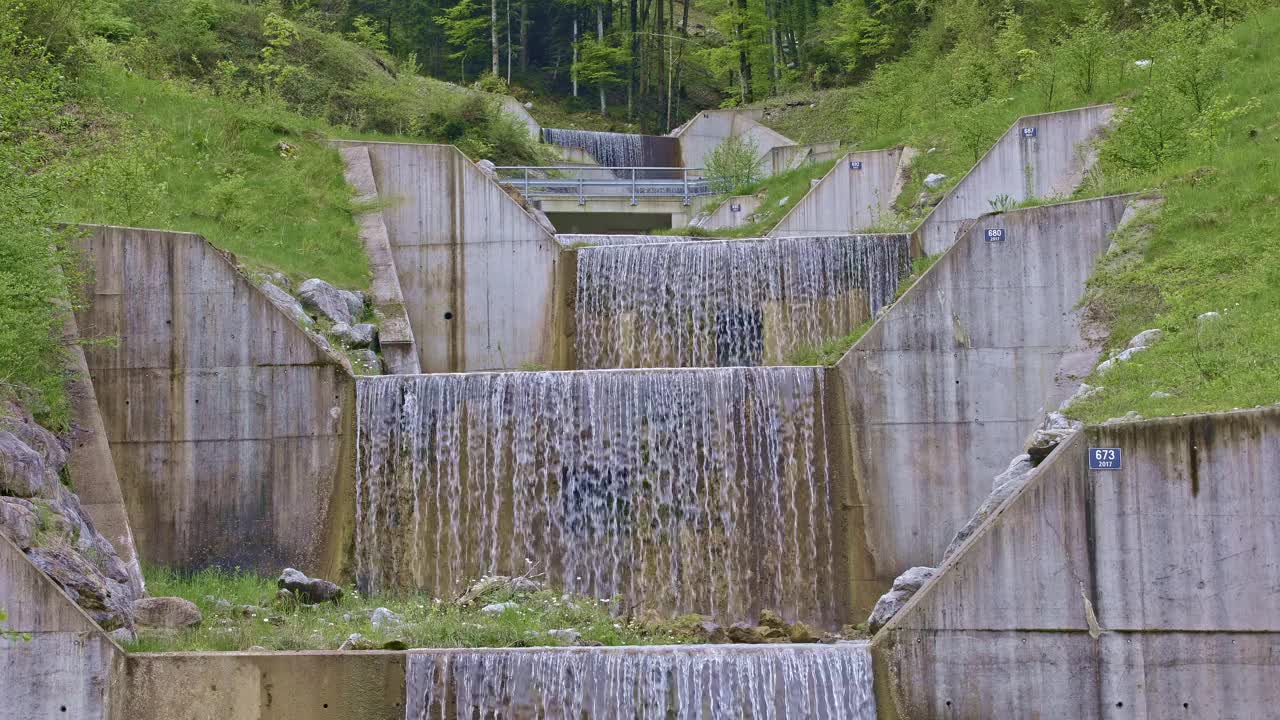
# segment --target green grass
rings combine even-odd
[[[129,650],[140,652],[193,650],[232,651],[258,646],[271,650],[337,649],[352,633],[358,633],[378,646],[397,640],[410,647],[515,647],[564,644],[560,639],[545,634],[547,630],[571,628],[581,633],[581,643],[608,645],[666,644],[692,642],[692,635],[680,629],[691,624],[692,617],[659,624],[614,618],[609,611],[612,600],[567,596],[548,590],[516,596],[504,589],[467,608],[421,595],[362,597],[349,586],[341,603],[310,606],[276,600],[277,590],[274,579],[210,569],[189,575],[153,568],[146,571],[147,590],[153,596],[179,596],[194,602],[204,615],[200,626],[175,632],[142,630]],[[374,629],[368,616],[377,607],[385,607],[400,617],[403,623],[395,629]],[[497,614],[482,613],[480,606],[513,600],[518,604]]]
[[[1101,178],[1109,190],[1154,185],[1165,198],[1163,209],[1140,219],[1116,239],[1116,249],[1099,263],[1086,300],[1086,311],[1112,328],[1107,350],[1121,350],[1132,336],[1149,327],[1162,328],[1165,339],[1130,360],[1086,381],[1105,389],[1071,407],[1071,414],[1093,423],[1134,411],[1147,417],[1251,407],[1280,402],[1280,226],[1280,57],[1275,50],[1280,40],[1280,10],[1273,9],[1235,28],[1230,51],[1238,61],[1223,90],[1240,102],[1257,97],[1254,108],[1230,123],[1216,148],[1205,148],[1147,178]],[[1221,313],[1217,321],[1203,322],[1196,318],[1209,311]],[[1169,398],[1151,398],[1156,391],[1171,394]]]
[[[737,188],[724,197],[765,193],[759,208],[753,213],[757,220],[737,227],[706,231],[705,235],[711,237],[761,237],[770,230],[810,191],[812,181],[821,179],[833,168],[836,160],[807,164],[795,169],[771,176],[751,185]],[[672,234],[687,234],[684,229],[675,229]],[[723,202],[723,198],[711,206],[712,210]]]
[[[67,195],[67,220],[152,227],[200,233],[250,268],[280,270],[296,280],[318,276],[342,287],[366,287],[369,267],[352,216],[352,193],[344,181],[339,153],[323,141],[325,126],[263,100],[256,102],[223,97],[180,81],[150,79],[127,71],[104,55],[80,82],[86,115],[96,118],[85,132],[83,147],[74,160],[88,166],[81,180]],[[293,148],[285,158],[277,148],[282,141]]]

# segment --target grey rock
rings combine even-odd
[[[1173,394],[1163,391],[1155,391],[1151,393],[1150,398],[1155,399],[1162,399],[1171,398]]]
[[[185,599],[176,597],[148,597],[135,600],[133,604],[133,610],[138,624],[147,627],[178,629],[190,627],[200,624],[203,615],[195,604]]]
[[[724,628],[717,623],[710,621],[702,621],[696,627],[696,633],[699,639],[706,643],[719,644],[730,642],[728,636]]]
[[[375,630],[384,631],[399,627],[402,623],[401,618],[395,613],[384,607],[378,607],[371,613],[370,618],[371,625]]]
[[[299,324],[303,326],[311,326],[314,321],[306,312],[300,302],[290,294],[271,282],[263,282],[260,287],[264,293],[276,306],[289,315]]]
[[[10,432],[29,448],[35,451],[42,458],[52,485],[57,483],[57,473],[66,465],[69,457],[69,446],[63,439],[36,423],[25,409],[11,403],[0,405],[0,430]]]
[[[783,197],[778,203],[778,207],[784,207],[788,204],[790,200],[790,196]]]
[[[1127,347],[1130,349],[1143,348],[1147,348],[1162,340],[1164,332],[1158,328],[1153,328],[1141,332],[1134,336],[1129,342]]]
[[[581,639],[581,633],[575,629],[569,628],[553,629],[547,631],[547,635],[558,640],[565,645],[575,645],[579,643]]]
[[[740,622],[732,624],[728,629],[727,634],[728,638],[731,642],[741,644],[760,644],[766,642],[762,629],[747,623]]]
[[[368,349],[360,350],[354,352],[352,361],[356,371],[362,374],[383,374],[384,368],[381,359],[376,352]]]
[[[126,645],[134,642],[138,639],[136,633],[132,628],[120,627],[110,632],[109,635],[115,642],[121,645]]]
[[[58,585],[105,630],[112,630],[118,627],[132,627],[134,623],[133,610],[133,593],[127,585],[115,582],[106,577],[91,563],[78,552],[64,544],[60,543],[46,547],[34,547],[27,553],[32,562]]]
[[[476,162],[476,167],[484,174],[495,181],[499,179],[495,163],[487,159],[483,159]]]
[[[308,331],[308,334],[314,342],[326,351],[333,349],[327,339],[318,333],[313,331]]]
[[[1097,370],[1099,374],[1105,373],[1120,363],[1129,361],[1135,355],[1147,349],[1144,345],[1137,347],[1131,347],[1124,350],[1109,359],[1098,365]]]
[[[1014,458],[1006,469],[994,479],[992,492],[983,502],[975,513],[955,535],[943,554],[943,562],[949,559],[960,547],[1007,498],[1014,494],[1026,482],[1035,466],[1030,455],[1024,454]]]
[[[366,304],[366,294],[361,291],[339,290],[346,301],[354,319],[358,319],[364,312]]]
[[[1059,412],[1065,411],[1076,402],[1089,397],[1105,389],[1100,386],[1092,386],[1086,383],[1081,383],[1074,393],[1060,405]]]
[[[810,180],[810,189],[817,187],[820,183],[822,179],[816,178]]]
[[[288,276],[281,272],[268,272],[262,276],[265,281],[270,282],[286,291],[292,290],[292,283]]]
[[[299,297],[304,308],[334,323],[344,323],[351,324],[355,318],[352,310],[354,302],[349,294],[318,278],[312,278],[303,282],[299,288]]]
[[[30,501],[14,497],[0,497],[0,533],[7,535],[22,551],[30,548],[40,526],[40,521],[34,505]]]
[[[330,333],[339,339],[345,345],[350,348],[367,348],[375,342],[377,335],[377,329],[375,325],[368,323],[358,323],[352,326],[345,323],[337,323],[331,328]]]
[[[339,650],[347,651],[352,650],[369,650],[376,649],[377,645],[358,633],[353,633],[340,645]]]
[[[918,566],[911,568],[895,579],[891,590],[883,595],[877,602],[868,620],[869,630],[874,633],[884,626],[936,572],[935,568]]]
[[[924,186],[929,189],[935,189],[941,186],[947,179],[946,175],[938,173],[932,173],[927,175],[924,181]]]
[[[493,603],[486,605],[481,608],[481,612],[488,614],[500,614],[508,610],[518,607],[518,603],[511,601],[505,601],[507,602]]]
[[[1210,311],[1197,316],[1197,320],[1201,322],[1208,322],[1217,320],[1221,317],[1220,313],[1214,311]]]
[[[249,652],[266,652],[268,651],[266,647],[259,645],[253,645],[246,649]]]
[[[313,604],[324,602],[336,602],[341,599],[343,592],[339,586],[327,580],[319,578],[310,578],[300,571],[292,568],[286,568],[276,582],[278,588],[292,592],[304,603]]]
[[[523,576],[485,576],[476,581],[458,598],[457,603],[461,606],[466,607],[476,603],[487,596],[500,591],[507,591],[519,594],[525,594],[539,591],[543,589],[543,585],[537,581]]]
[[[50,477],[43,456],[10,432],[0,430],[0,495],[28,498],[50,494]],[[52,479],[56,485],[56,475]]]
[[[779,614],[772,610],[768,609],[761,610],[759,618],[759,625],[769,628],[787,629],[787,623]]]
[[[802,622],[796,622],[789,627],[789,639],[794,643],[818,643],[823,639],[822,635],[810,626]]]
[[[1038,465],[1064,440],[1077,430],[1083,427],[1083,423],[1071,420],[1059,412],[1051,412],[1037,429],[1033,433],[1026,447],[1027,453],[1030,457],[1033,464]]]

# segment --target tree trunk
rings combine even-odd
[[[578,72],[577,68],[578,56],[578,19],[576,15],[573,19],[572,40],[572,62],[571,69],[572,91],[573,97],[578,97]]]
[[[665,59],[666,47],[666,35],[664,7],[666,0],[656,0],[655,32],[656,48],[656,93],[658,101],[662,102],[666,94],[666,63]],[[659,122],[662,122],[662,115],[659,113]]]
[[[519,61],[519,65],[523,73],[528,72],[528,62],[529,58],[528,47],[528,0],[521,0],[518,40],[520,46]]]
[[[603,9],[602,5],[596,5],[597,32],[597,40],[602,46],[604,42],[604,30]],[[607,114],[605,85],[603,83],[598,87],[599,96],[600,112],[603,117]]]
[[[639,88],[639,66],[640,40],[638,22],[638,5],[637,0],[629,0],[630,57],[629,68],[628,103],[628,118],[633,121],[635,117],[635,104]]]
[[[509,87],[512,74],[512,64],[513,52],[512,43],[511,10],[511,0],[506,0],[506,28],[507,50],[507,67],[506,80]]]
[[[745,104],[751,102],[751,69],[747,49],[747,40],[745,36],[746,28],[747,0],[737,0],[737,7],[740,14],[736,31],[738,36],[739,50],[739,78],[741,94],[741,102]]]
[[[501,77],[500,70],[500,49],[498,27],[498,0],[491,0],[491,31],[490,35],[491,43],[491,72],[496,77]]]

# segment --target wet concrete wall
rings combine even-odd
[[[127,696],[122,717],[131,720],[350,720],[402,720],[405,716],[405,654],[401,652],[312,652],[277,653],[257,652],[136,654],[128,657]]]
[[[987,718],[1035,715],[1112,718],[1258,718],[1272,716],[1280,698],[1280,593],[1279,524],[1274,510],[1280,503],[1280,410],[1274,408],[1091,427],[1060,447],[1017,494],[992,516],[875,640],[877,694],[883,718]],[[1090,447],[1121,448],[1121,469],[1089,471],[1086,454]]]
[[[93,276],[86,289],[88,305],[76,315],[82,338],[103,340],[86,347],[86,357],[137,546],[143,561],[172,567],[237,566],[275,573],[288,564],[317,574],[336,571],[343,543],[337,537],[350,515],[340,497],[351,490],[348,421],[354,397],[353,380],[339,358],[323,350],[236,269],[229,259],[195,234],[92,226],[83,247]]]
[[[29,639],[0,637],[0,718],[18,720],[37,718],[70,718],[96,720],[127,717],[118,713],[123,701],[122,681],[125,655],[57,585],[31,563],[20,549],[0,532],[0,606],[9,616],[0,626],[5,632],[29,633]]]
[[[749,218],[761,204],[761,199],[755,195],[741,195],[730,197],[715,209],[699,227],[708,230],[738,227],[749,223]]]
[[[942,252],[956,242],[966,223],[982,215],[1032,198],[1057,199],[1067,198],[1080,183],[1095,158],[1089,143],[1099,137],[1114,114],[1115,106],[1101,105],[1020,118],[955,187],[949,191],[917,230],[925,254],[932,255]]]
[[[681,155],[684,167],[705,167],[707,155],[726,139],[733,136],[743,137],[755,143],[762,165],[768,165],[770,152],[775,147],[796,145],[793,141],[758,122],[760,111],[728,110],[707,110],[701,112],[671,135],[679,138]]]
[[[424,373],[513,368],[528,363],[564,368],[565,298],[572,295],[564,280],[573,274],[560,259],[560,249],[553,236],[497,184],[453,146],[352,141],[339,143],[345,147],[366,146],[370,158],[406,309]]]
[[[408,317],[377,188],[367,147],[344,147],[340,152],[344,162],[346,180],[356,191],[358,202],[365,203],[374,209],[357,216],[360,236],[369,260],[371,275],[370,298],[379,317],[378,334],[379,347],[388,372],[392,374],[415,374],[421,372],[419,354]]]
[[[1025,439],[1046,410],[1055,408],[1070,388],[1061,377],[1088,373],[1098,351],[1082,334],[1075,307],[1098,256],[1108,247],[1110,234],[1125,213],[1126,197],[1114,197],[1027,209],[983,218],[852,347],[831,372],[845,399],[830,426],[848,440],[856,488],[864,506],[866,566],[854,570],[854,595],[873,600],[890,585],[894,577],[913,565],[935,565],[955,533],[991,491],[991,481],[1022,448]],[[986,241],[987,229],[1003,231],[1003,240]]]
[[[903,161],[911,156],[901,148],[850,153],[842,157],[832,168],[779,222],[770,233],[769,237],[782,237],[867,231],[891,215],[893,203],[902,186],[901,178],[905,178]]]

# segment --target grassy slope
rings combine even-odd
[[[1280,53],[1280,10],[1272,10],[1235,28],[1232,51],[1238,60],[1224,90],[1239,101],[1257,97],[1258,106],[1229,125],[1218,149],[1191,156],[1141,183],[1159,188],[1166,198],[1165,208],[1146,225],[1117,239],[1117,251],[1103,261],[1091,285],[1090,309],[1112,327],[1110,349],[1121,349],[1134,334],[1152,326],[1164,330],[1166,339],[1089,383],[1104,386],[1106,390],[1072,407],[1073,413],[1093,422],[1135,411],[1150,416],[1248,407],[1280,401],[1280,229]],[[1221,313],[1216,322],[1201,322],[1195,318],[1210,310]],[[1131,182],[1122,180],[1109,189],[1123,190]],[[1157,391],[1171,394],[1170,398],[1150,398]]]
[[[421,596],[360,597],[349,588],[341,603],[306,607],[277,604],[275,581],[253,575],[207,570],[187,577],[160,569],[147,572],[147,589],[151,595],[185,597],[199,606],[205,618],[199,626],[174,633],[143,631],[131,651],[214,650],[244,650],[256,645],[272,650],[336,649],[354,632],[379,645],[397,639],[412,647],[509,647],[568,644],[544,633],[549,630],[571,628],[581,633],[583,642],[610,645],[670,644],[692,641],[690,633],[680,630],[682,621],[647,624],[612,617],[609,603],[595,598],[567,597],[547,590],[516,598],[506,591],[487,596],[476,605],[516,600],[516,606],[494,615]],[[369,615],[377,607],[387,607],[404,621],[397,629],[373,629]],[[245,613],[244,606],[261,609]]]

